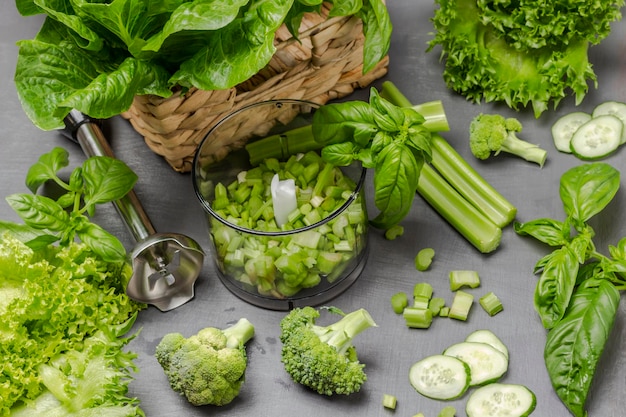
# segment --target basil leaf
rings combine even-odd
[[[348,166],[355,160],[356,154],[360,148],[351,142],[343,142],[345,143],[340,143],[329,145],[323,148],[321,154],[322,158],[328,163],[338,166]]]
[[[55,242],[59,238],[55,236],[49,235],[44,231],[29,226],[25,224],[20,224],[12,222],[0,220],[0,238],[5,232],[9,232],[19,240],[25,243],[31,248],[36,249],[27,243],[43,238],[48,239],[47,236],[51,236],[51,237],[46,244]]]
[[[568,243],[569,230],[563,222],[547,218],[542,218],[522,223],[518,222],[514,222],[514,231],[518,234],[524,236],[531,236],[540,241],[553,247],[562,246]]]
[[[312,130],[315,140],[322,145],[327,145],[349,141],[354,141],[362,146],[365,143],[369,143],[379,130],[376,125],[374,119],[373,112],[369,104],[365,102],[355,101],[353,102],[335,103],[326,105],[321,107],[314,113],[312,126]]]
[[[421,166],[407,147],[396,142],[392,142],[379,153],[373,179],[375,191],[374,199],[376,207],[380,210],[379,214],[372,222],[376,227],[386,228],[398,223],[409,211],[414,197]]]
[[[125,164],[121,161],[113,158],[102,156],[98,156],[87,159],[83,165],[83,174],[85,185],[85,205],[89,206],[118,200],[127,194],[133,187],[137,179],[137,175]]]
[[[389,49],[392,30],[392,26],[390,18],[385,5],[382,0],[364,0],[363,6],[357,15],[363,21],[363,30],[365,38],[364,42],[363,73],[367,73],[377,65],[387,54]]]
[[[594,280],[593,285],[589,283],[578,288],[563,319],[548,333],[544,353],[545,362],[555,392],[575,417],[585,417],[586,413],[584,408],[587,397],[598,363],[611,332],[619,304],[620,296],[619,292],[612,284],[605,280]]]
[[[373,113],[375,123],[381,130],[389,132],[397,132],[406,125],[404,114],[401,108],[394,105],[380,96],[376,89],[370,89],[370,104],[374,110]]]
[[[28,226],[39,229],[45,229],[53,231],[61,231],[65,230],[69,221],[69,215],[56,201],[44,196],[28,194],[15,194],[7,196],[6,200]]]
[[[543,325],[547,329],[551,329],[561,320],[569,304],[574,288],[579,267],[576,255],[569,247],[563,246],[550,254],[543,266],[543,270],[535,289],[534,298],[534,306],[540,317]]]
[[[40,156],[37,162],[30,167],[26,176],[26,184],[31,192],[36,193],[39,187],[47,181],[56,179],[59,170],[69,165],[69,155],[67,151],[60,147],[54,147],[51,151]]]
[[[609,252],[611,256],[614,260],[626,261],[626,237],[624,237],[618,242],[617,246],[615,246],[609,245]]]
[[[111,262],[124,260],[126,256],[126,250],[120,241],[114,236],[99,226],[93,223],[85,223],[80,229],[76,230],[76,233],[82,242],[89,246],[93,252],[99,255],[103,260]]]
[[[610,165],[605,163],[592,163],[581,165],[573,168],[564,173],[560,181],[560,196],[564,206],[565,212],[574,219],[580,222],[585,222],[605,208],[612,200],[619,188],[620,184],[620,175],[618,171]]]

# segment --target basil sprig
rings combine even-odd
[[[585,417],[585,403],[597,365],[611,332],[620,301],[620,291],[626,289],[626,237],[622,238],[617,245],[608,247],[608,256],[597,251],[593,239],[596,233],[588,221],[601,212],[612,200],[620,187],[620,173],[607,163],[591,163],[572,168],[563,174],[560,181],[560,196],[567,217],[562,221],[544,218],[522,223],[515,223],[515,232],[532,237],[556,249],[536,262],[535,272],[540,274],[534,296],[534,304],[544,326],[548,331],[544,354],[547,369],[556,393],[575,417]]]
[[[73,169],[67,182],[59,177],[58,172],[69,165],[68,153],[64,148],[57,147],[48,153],[42,155],[39,159],[29,170],[26,177],[26,184],[33,194],[21,193],[6,196],[7,201],[25,223],[20,231],[21,235],[30,237],[26,244],[34,249],[55,243],[66,245],[77,237],[105,261],[117,261],[125,259],[126,251],[121,242],[113,235],[98,225],[90,221],[89,216],[93,216],[97,205],[121,199],[132,189],[137,179],[136,175],[124,162],[105,156],[97,156],[89,158],[80,166]],[[63,191],[56,200],[47,196],[35,194],[42,185],[49,181],[54,182]]]
[[[365,168],[374,168],[374,202],[380,213],[370,222],[377,228],[388,228],[400,222],[410,210],[415,194],[421,168],[425,162],[430,162],[431,156],[430,139],[431,133],[424,125],[425,118],[412,108],[398,107],[379,96],[377,89],[371,88],[369,103],[358,101],[328,104],[318,109],[314,115],[312,127],[315,140],[324,146],[321,153],[324,160],[338,166],[348,166],[354,161],[360,161]]]

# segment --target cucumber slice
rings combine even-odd
[[[554,123],[551,129],[554,144],[558,151],[566,153],[571,153],[571,148],[570,144],[575,131],[582,125],[593,118],[590,114],[583,112],[572,112],[561,117]]]
[[[411,384],[417,392],[426,397],[438,400],[449,400],[457,398],[461,396],[467,391],[470,381],[470,368],[466,363],[455,357],[438,354],[427,357],[419,361],[412,365],[409,371],[409,379]]]
[[[460,342],[449,347],[442,353],[445,355],[455,357],[468,364],[470,369],[470,386],[481,385],[495,381],[504,375],[508,369],[508,359],[505,354],[488,344],[476,342]]]
[[[603,115],[612,115],[618,117],[626,127],[626,103],[614,101],[608,101],[598,105],[594,109],[592,113],[592,117],[597,117]],[[622,131],[621,144],[626,143],[626,128]]]
[[[612,115],[602,115],[592,119],[579,127],[574,134],[570,143],[572,152],[574,154],[581,159],[586,160],[596,160],[607,156],[614,152],[620,145],[624,126],[620,119]]]
[[[515,384],[508,384],[494,383],[476,389],[470,396],[466,404],[466,413],[468,417],[525,417],[530,415],[534,411],[536,404],[536,397],[534,393],[524,386]]]
[[[465,340],[467,342],[474,342],[485,343],[495,348],[504,354],[508,360],[509,354],[508,349],[504,343],[492,332],[486,329],[477,330],[469,334]]]

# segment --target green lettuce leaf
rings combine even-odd
[[[170,0],[158,1],[136,0],[16,0],[17,9],[24,16],[46,14],[44,24],[35,39],[18,41],[19,53],[14,78],[19,98],[25,112],[35,125],[44,130],[64,128],[63,118],[74,108],[94,118],[109,118],[129,109],[135,96],[149,94],[167,98],[177,91],[193,87],[205,90],[228,89],[250,78],[268,64],[275,51],[274,38],[276,30],[284,23],[293,34],[297,34],[304,12],[320,12],[322,2],[318,0]],[[365,34],[364,73],[373,67],[387,54],[391,32],[389,16],[382,0],[332,0],[331,15],[353,14],[363,19]]]
[[[3,359],[0,389],[0,416],[8,415],[8,411],[22,401],[35,398],[45,390],[38,367],[65,352],[82,348],[86,339],[105,329],[116,329],[124,324],[145,306],[130,300],[124,291],[133,269],[127,262],[107,263],[90,251],[86,245],[81,243],[71,243],[66,247],[48,245],[38,250],[32,250],[4,227],[0,239],[0,355]]]

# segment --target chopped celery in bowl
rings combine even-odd
[[[196,193],[208,217],[212,253],[220,280],[233,293],[249,303],[269,309],[286,310],[301,306],[322,304],[346,290],[361,274],[367,259],[368,218],[364,193],[365,169],[357,163],[347,167],[338,167],[325,163],[313,147],[307,147],[311,141],[300,137],[310,123],[317,104],[296,100],[276,100],[257,103],[230,114],[215,125],[199,146],[194,162],[192,174]],[[228,145],[229,150],[225,156],[216,155],[216,150]],[[263,139],[263,148],[246,146]],[[288,192],[281,195],[279,185]],[[258,150],[268,155],[259,157]],[[247,149],[256,149],[253,156]]]

